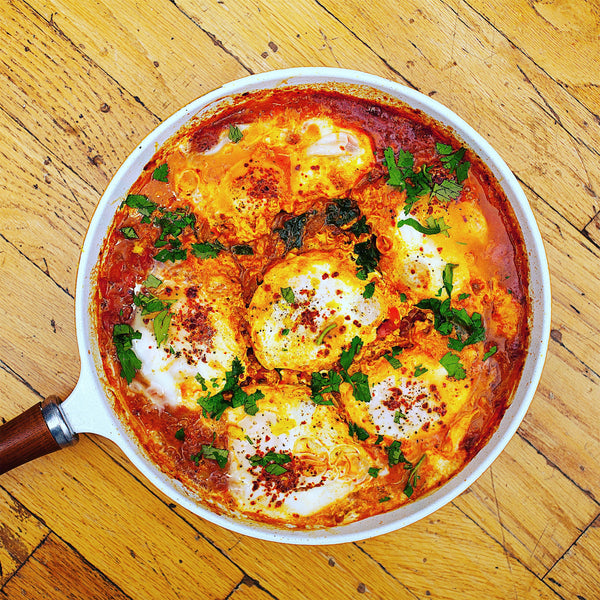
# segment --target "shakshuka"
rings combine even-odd
[[[196,117],[154,153],[116,212],[96,270],[95,319],[107,387],[115,409],[149,458],[211,510],[256,522],[303,529],[331,527],[387,512],[426,494],[459,473],[495,431],[518,384],[528,345],[530,311],[527,258],[521,232],[504,193],[485,164],[446,127],[400,102],[317,86],[298,86],[239,95],[221,107]]]

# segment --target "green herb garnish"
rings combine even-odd
[[[123,323],[113,325],[113,342],[115,346],[117,357],[121,365],[121,371],[120,375],[126,379],[129,385],[131,383],[138,369],[141,368],[142,363],[133,350],[132,343],[133,339],[141,339],[142,335],[141,332],[134,330],[129,324]]]
[[[240,129],[237,125],[230,124],[229,127],[228,136],[229,138],[232,142],[237,143],[243,138],[243,134]]]
[[[455,379],[460,380],[466,378],[466,372],[463,366],[460,362],[459,356],[452,353],[453,352],[448,352],[440,359],[440,363],[446,370],[449,376]]]
[[[155,168],[152,175],[152,179],[162,182],[168,182],[169,167],[167,163],[163,163],[163,164]]]

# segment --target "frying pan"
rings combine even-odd
[[[550,323],[550,288],[547,262],[541,237],[528,202],[514,175],[487,142],[459,117],[436,101],[400,84],[356,71],[328,68],[296,68],[253,75],[222,86],[179,110],[150,133],[125,161],[106,189],[94,213],[81,252],[76,283],[76,329],[81,362],[81,373],[76,387],[63,402],[53,396],[0,427],[0,474],[28,461],[76,442],[80,432],[101,435],[114,441],[145,476],[171,499],[207,520],[239,533],[266,540],[299,544],[327,544],[354,541],[396,530],[428,515],[453,499],[475,481],[501,452],[518,428],[534,395],[542,370],[549,339]],[[366,86],[380,94],[394,97],[419,110],[454,130],[455,134],[481,157],[497,178],[513,208],[524,237],[529,262],[530,294],[532,308],[530,344],[522,375],[513,399],[498,428],[485,446],[458,475],[432,493],[398,509],[354,523],[322,530],[293,530],[245,521],[230,516],[218,515],[202,505],[178,482],[167,477],[148,458],[113,410],[110,391],[104,378],[91,310],[95,281],[95,266],[113,217],[123,198],[157,148],[180,129],[191,117],[202,111],[213,109],[229,96],[256,90],[303,84],[331,84]]]

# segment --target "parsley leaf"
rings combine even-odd
[[[453,287],[453,276],[454,268],[458,266],[457,264],[447,263],[443,271],[442,277],[443,285],[450,299]]]
[[[135,194],[129,194],[126,198],[123,204],[133,208],[137,209],[138,213],[145,217],[149,223],[149,218],[156,208],[157,204],[149,200],[147,196],[143,195]]]
[[[185,439],[185,432],[183,427],[181,428],[175,432],[174,436],[177,440],[182,441]]]
[[[355,261],[359,268],[357,271],[357,277],[362,280],[366,279],[368,274],[375,271],[381,258],[381,254],[376,245],[376,236],[372,235],[366,241],[357,243],[354,247],[353,251],[357,256]]]
[[[379,468],[374,467],[370,467],[368,470],[368,474],[373,478],[377,478],[378,476],[378,474],[381,469]]]
[[[295,248],[301,248],[303,240],[304,232],[308,218],[315,214],[315,211],[309,211],[299,215],[293,216],[284,222],[281,228],[277,229],[276,230],[284,244],[286,253]]]
[[[232,253],[238,255],[253,255],[254,251],[252,247],[248,245],[235,245],[231,247],[231,249]]]
[[[168,331],[171,321],[172,315],[167,309],[160,311],[153,320],[153,328],[154,332],[157,342],[157,346],[160,347],[163,341],[167,339],[168,335]]]
[[[281,294],[283,298],[287,303],[291,305],[295,303],[296,299],[293,291],[291,287],[288,287],[284,288],[280,288]]]
[[[263,456],[256,454],[250,457],[249,460],[252,466],[262,466],[267,473],[274,475],[281,475],[287,471],[287,469],[281,465],[289,463],[293,460],[288,454],[269,451]]]
[[[218,241],[213,242],[215,243],[208,242],[192,243],[192,254],[198,258],[203,260],[208,259],[212,259],[216,258],[221,251],[224,250],[224,246]]]
[[[419,460],[414,466],[410,465],[409,469],[409,474],[406,485],[403,491],[406,496],[410,498],[414,491],[414,487],[416,486],[417,482],[420,477],[418,474],[418,470],[424,460],[426,455],[424,453]]]
[[[115,346],[117,357],[121,365],[121,371],[120,375],[126,379],[129,385],[135,376],[136,371],[140,368],[142,363],[133,350],[132,343],[133,339],[141,339],[142,333],[133,329],[129,324],[123,323],[113,325],[113,342]]]
[[[375,282],[371,281],[366,285],[362,295],[365,299],[369,299],[370,298],[374,295],[375,289]]]
[[[167,163],[163,163],[163,164],[155,168],[151,177],[155,180],[163,182],[168,182],[169,167]]]
[[[134,228],[132,227],[124,227],[119,229],[119,230],[123,235],[126,239],[138,239],[139,237]]]
[[[485,361],[492,356],[497,352],[497,346],[492,346],[489,351],[484,354],[483,357],[483,361]]]
[[[428,369],[423,367],[422,368],[422,364],[420,364],[416,366],[414,372],[414,377],[418,377],[428,371]]]
[[[467,161],[463,161],[464,156],[466,151],[465,148],[460,148],[454,152],[450,145],[440,143],[436,143],[436,148],[442,163],[451,173],[455,173],[459,184],[462,184],[464,180],[468,177],[468,172],[471,164]]]
[[[394,440],[389,447],[385,448],[388,454],[388,466],[392,467],[400,463],[412,464],[405,458],[402,450],[400,441]]]
[[[238,126],[231,124],[229,126],[228,136],[231,141],[235,143],[238,143],[243,138],[243,134]]]
[[[347,371],[351,365],[355,357],[359,353],[363,346],[363,342],[361,338],[355,335],[353,339],[352,338],[350,349],[341,351],[340,363],[343,369]]]
[[[326,224],[334,225],[340,228],[345,225],[354,221],[359,218],[361,214],[357,204],[355,201],[347,198],[342,198],[340,199],[336,199],[334,204],[331,204],[326,207]]]
[[[342,381],[342,379],[338,372],[331,370],[324,375],[318,372],[313,372],[311,376],[311,397],[315,404],[328,405],[333,405],[332,399],[326,400],[323,395],[332,392],[339,392],[339,386]]]
[[[349,422],[349,433],[350,437],[356,436],[359,441],[365,441],[370,437],[368,432],[363,428],[352,422]]]
[[[149,274],[147,278],[143,283],[145,287],[153,289],[158,287],[162,284],[162,280],[161,280],[154,275],[153,274]]]
[[[431,196],[445,202],[449,202],[450,200],[454,200],[458,198],[462,190],[462,186],[453,180],[446,179],[439,183],[435,183],[431,192]]]
[[[216,420],[220,419],[226,409],[230,407],[235,408],[240,406],[244,406],[246,414],[255,415],[258,411],[256,401],[264,397],[263,391],[257,390],[253,394],[249,394],[239,386],[239,380],[244,372],[244,368],[238,357],[235,357],[232,362],[231,370],[225,372],[225,383],[221,391],[213,395],[199,398],[197,402],[203,409],[204,416],[208,416]],[[228,398],[224,397],[226,393]]]
[[[424,226],[415,219],[409,218],[398,221],[397,226],[399,228],[405,225],[407,225],[412,227],[419,232],[425,235],[433,235],[442,233],[447,237],[449,237],[448,231],[451,227],[446,224],[443,217],[437,218],[431,216],[426,219],[427,226]]]
[[[466,373],[458,355],[456,355],[449,351],[440,359],[440,363],[446,370],[449,376],[459,380],[466,378]]]

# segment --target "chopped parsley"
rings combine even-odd
[[[224,247],[218,240],[213,243],[210,242],[192,243],[192,254],[198,258],[203,260],[216,258],[223,249],[224,251]]]
[[[426,455],[424,454],[414,466],[404,455],[401,448],[401,443],[396,440],[387,448],[388,456],[388,463],[390,467],[403,463],[404,465],[404,469],[409,471],[407,482],[403,491],[407,497],[411,497],[414,491],[414,488],[419,478],[418,471],[424,460]]]
[[[454,268],[458,266],[457,264],[447,263],[443,271],[442,277],[443,285],[450,299],[453,287],[453,276]]]
[[[370,298],[374,295],[375,289],[375,282],[372,281],[367,284],[366,285],[362,295],[365,299],[369,299]]]
[[[371,397],[368,379],[367,375],[359,371],[351,375],[347,372],[355,357],[360,351],[363,344],[362,340],[356,335],[352,341],[349,349],[342,351],[340,359],[341,370],[339,372],[335,370],[331,370],[325,373],[313,372],[311,376],[311,398],[316,404],[333,405],[332,400],[324,398],[324,394],[329,394],[333,392],[339,392],[339,387],[342,381],[349,383],[352,387],[354,399],[364,402],[369,402]]]
[[[402,352],[402,348],[398,346],[393,346],[391,353],[385,353],[383,356],[395,370],[399,368],[403,365],[396,357]]]
[[[139,237],[137,233],[133,227],[124,227],[119,229],[119,230],[123,235],[126,239],[138,239]]]
[[[409,471],[407,482],[403,491],[406,496],[410,498],[414,492],[414,488],[416,485],[419,478],[418,471],[425,458],[425,453],[414,466],[412,464],[408,469],[408,465],[404,467]]]
[[[489,351],[486,352],[483,356],[483,361],[485,361],[492,356],[497,352],[497,346],[492,346]]]
[[[142,363],[133,350],[132,340],[137,339],[141,339],[142,335],[141,332],[134,330],[129,324],[123,323],[113,325],[113,341],[121,368],[120,376],[127,380],[129,385],[132,381],[136,372],[140,368]]]
[[[369,437],[369,433],[363,428],[352,422],[349,422],[349,433],[350,437],[356,436],[359,441],[366,441]]]
[[[234,143],[238,143],[243,138],[243,134],[238,126],[231,124],[229,126],[228,135],[229,139]]]
[[[325,328],[319,335],[315,342],[316,345],[321,345],[323,342],[326,335],[332,330],[337,327],[337,323],[333,323],[325,327]]]
[[[458,183],[461,185],[468,176],[470,166],[470,162],[463,160],[466,151],[463,147],[453,152],[452,146],[445,144],[437,143],[436,148],[442,163],[451,173],[455,173]]]
[[[153,245],[157,248],[164,248],[169,247],[172,252],[179,253],[184,252],[187,256],[187,252],[181,248],[182,243],[180,237],[186,227],[195,228],[196,218],[194,214],[185,209],[178,209],[171,211],[161,208],[158,209],[159,214],[153,218],[153,225],[161,230],[160,235]],[[170,257],[166,260],[172,260]]]
[[[423,367],[422,368],[422,364],[420,364],[416,366],[414,372],[414,377],[418,377],[422,375],[426,372],[428,371],[428,369]]]
[[[326,224],[330,225],[334,225],[340,228],[356,220],[361,216],[360,209],[355,201],[347,198],[343,198],[339,199],[336,199],[334,204],[331,204],[326,207]]]
[[[151,289],[154,289],[158,287],[162,284],[162,280],[161,280],[154,275],[153,274],[149,274],[147,278],[143,283],[144,286]]]
[[[411,218],[403,219],[398,221],[397,226],[399,228],[405,225],[409,226],[421,233],[425,235],[435,235],[441,233],[447,237],[449,237],[448,231],[451,227],[446,224],[443,217],[436,218],[430,215],[426,220],[427,226],[424,226],[415,219]]]
[[[153,179],[162,182],[168,182],[169,167],[167,163],[164,163],[154,169],[152,176]]]
[[[360,351],[363,345],[363,341],[358,336],[354,336],[349,349],[341,351],[340,364],[342,368],[342,376],[345,381],[351,384],[353,391],[353,395],[356,400],[364,402],[369,402],[371,397],[367,375],[359,371],[350,376],[348,370],[355,357]]]
[[[201,447],[201,452],[190,457],[198,467],[199,462],[202,457],[216,461],[222,470],[227,464],[229,451],[226,449],[222,449],[214,447],[214,441],[217,433],[213,433],[213,442],[210,444],[203,444]]]
[[[357,255],[355,261],[359,268],[357,271],[357,277],[362,280],[366,280],[369,273],[374,272],[378,265],[381,255],[381,254],[376,245],[376,235],[371,235],[367,240],[356,244],[353,251]]]
[[[342,381],[340,374],[336,371],[331,370],[324,374],[317,372],[313,372],[311,376],[311,398],[316,404],[327,405],[334,405],[331,399],[325,399],[324,394],[329,394],[333,392],[339,392],[339,386]]]
[[[446,370],[449,376],[455,379],[460,380],[466,378],[466,372],[463,366],[460,362],[460,357],[456,355],[449,351],[440,359],[440,363]]]
[[[296,299],[293,291],[291,287],[288,287],[284,288],[280,288],[281,294],[283,298],[287,303],[291,305],[295,303]]]
[[[231,247],[231,249],[232,253],[238,255],[253,255],[254,251],[252,247],[248,245],[235,245]]]
[[[142,222],[149,223],[151,214],[153,213],[157,206],[157,204],[149,200],[147,196],[138,194],[129,194],[126,198],[123,204],[131,208],[135,208],[139,214],[143,216]]]
[[[244,368],[239,358],[235,357],[232,362],[231,370],[225,372],[225,383],[222,389],[218,393],[204,397],[199,398],[197,402],[203,409],[203,415],[219,420],[227,408],[235,408],[243,406],[247,414],[254,415],[259,411],[256,402],[264,397],[264,393],[258,389],[250,395],[240,386],[239,381],[244,372]]]
[[[381,469],[379,468],[374,467],[370,467],[368,470],[368,474],[373,478],[377,478],[378,476],[378,474]]]
[[[402,419],[406,419],[407,418],[406,415],[399,410],[397,410],[394,415],[394,423],[398,424],[400,423]]]
[[[462,186],[453,180],[446,179],[439,183],[435,183],[431,191],[431,196],[445,202],[456,199],[458,198],[462,190]]]
[[[133,296],[133,300],[135,305],[141,308],[141,314],[145,315],[157,313],[153,319],[153,328],[158,348],[168,336],[168,331],[172,316],[168,309],[173,301],[165,301],[150,293],[140,293]]]
[[[266,472],[272,475],[281,475],[287,472],[287,469],[281,465],[283,465],[291,462],[292,458],[288,454],[269,451],[263,456],[256,454],[250,457],[249,460],[252,466],[262,466]]]
[[[177,440],[182,441],[185,439],[185,432],[183,427],[181,428],[175,432],[174,436]]]

